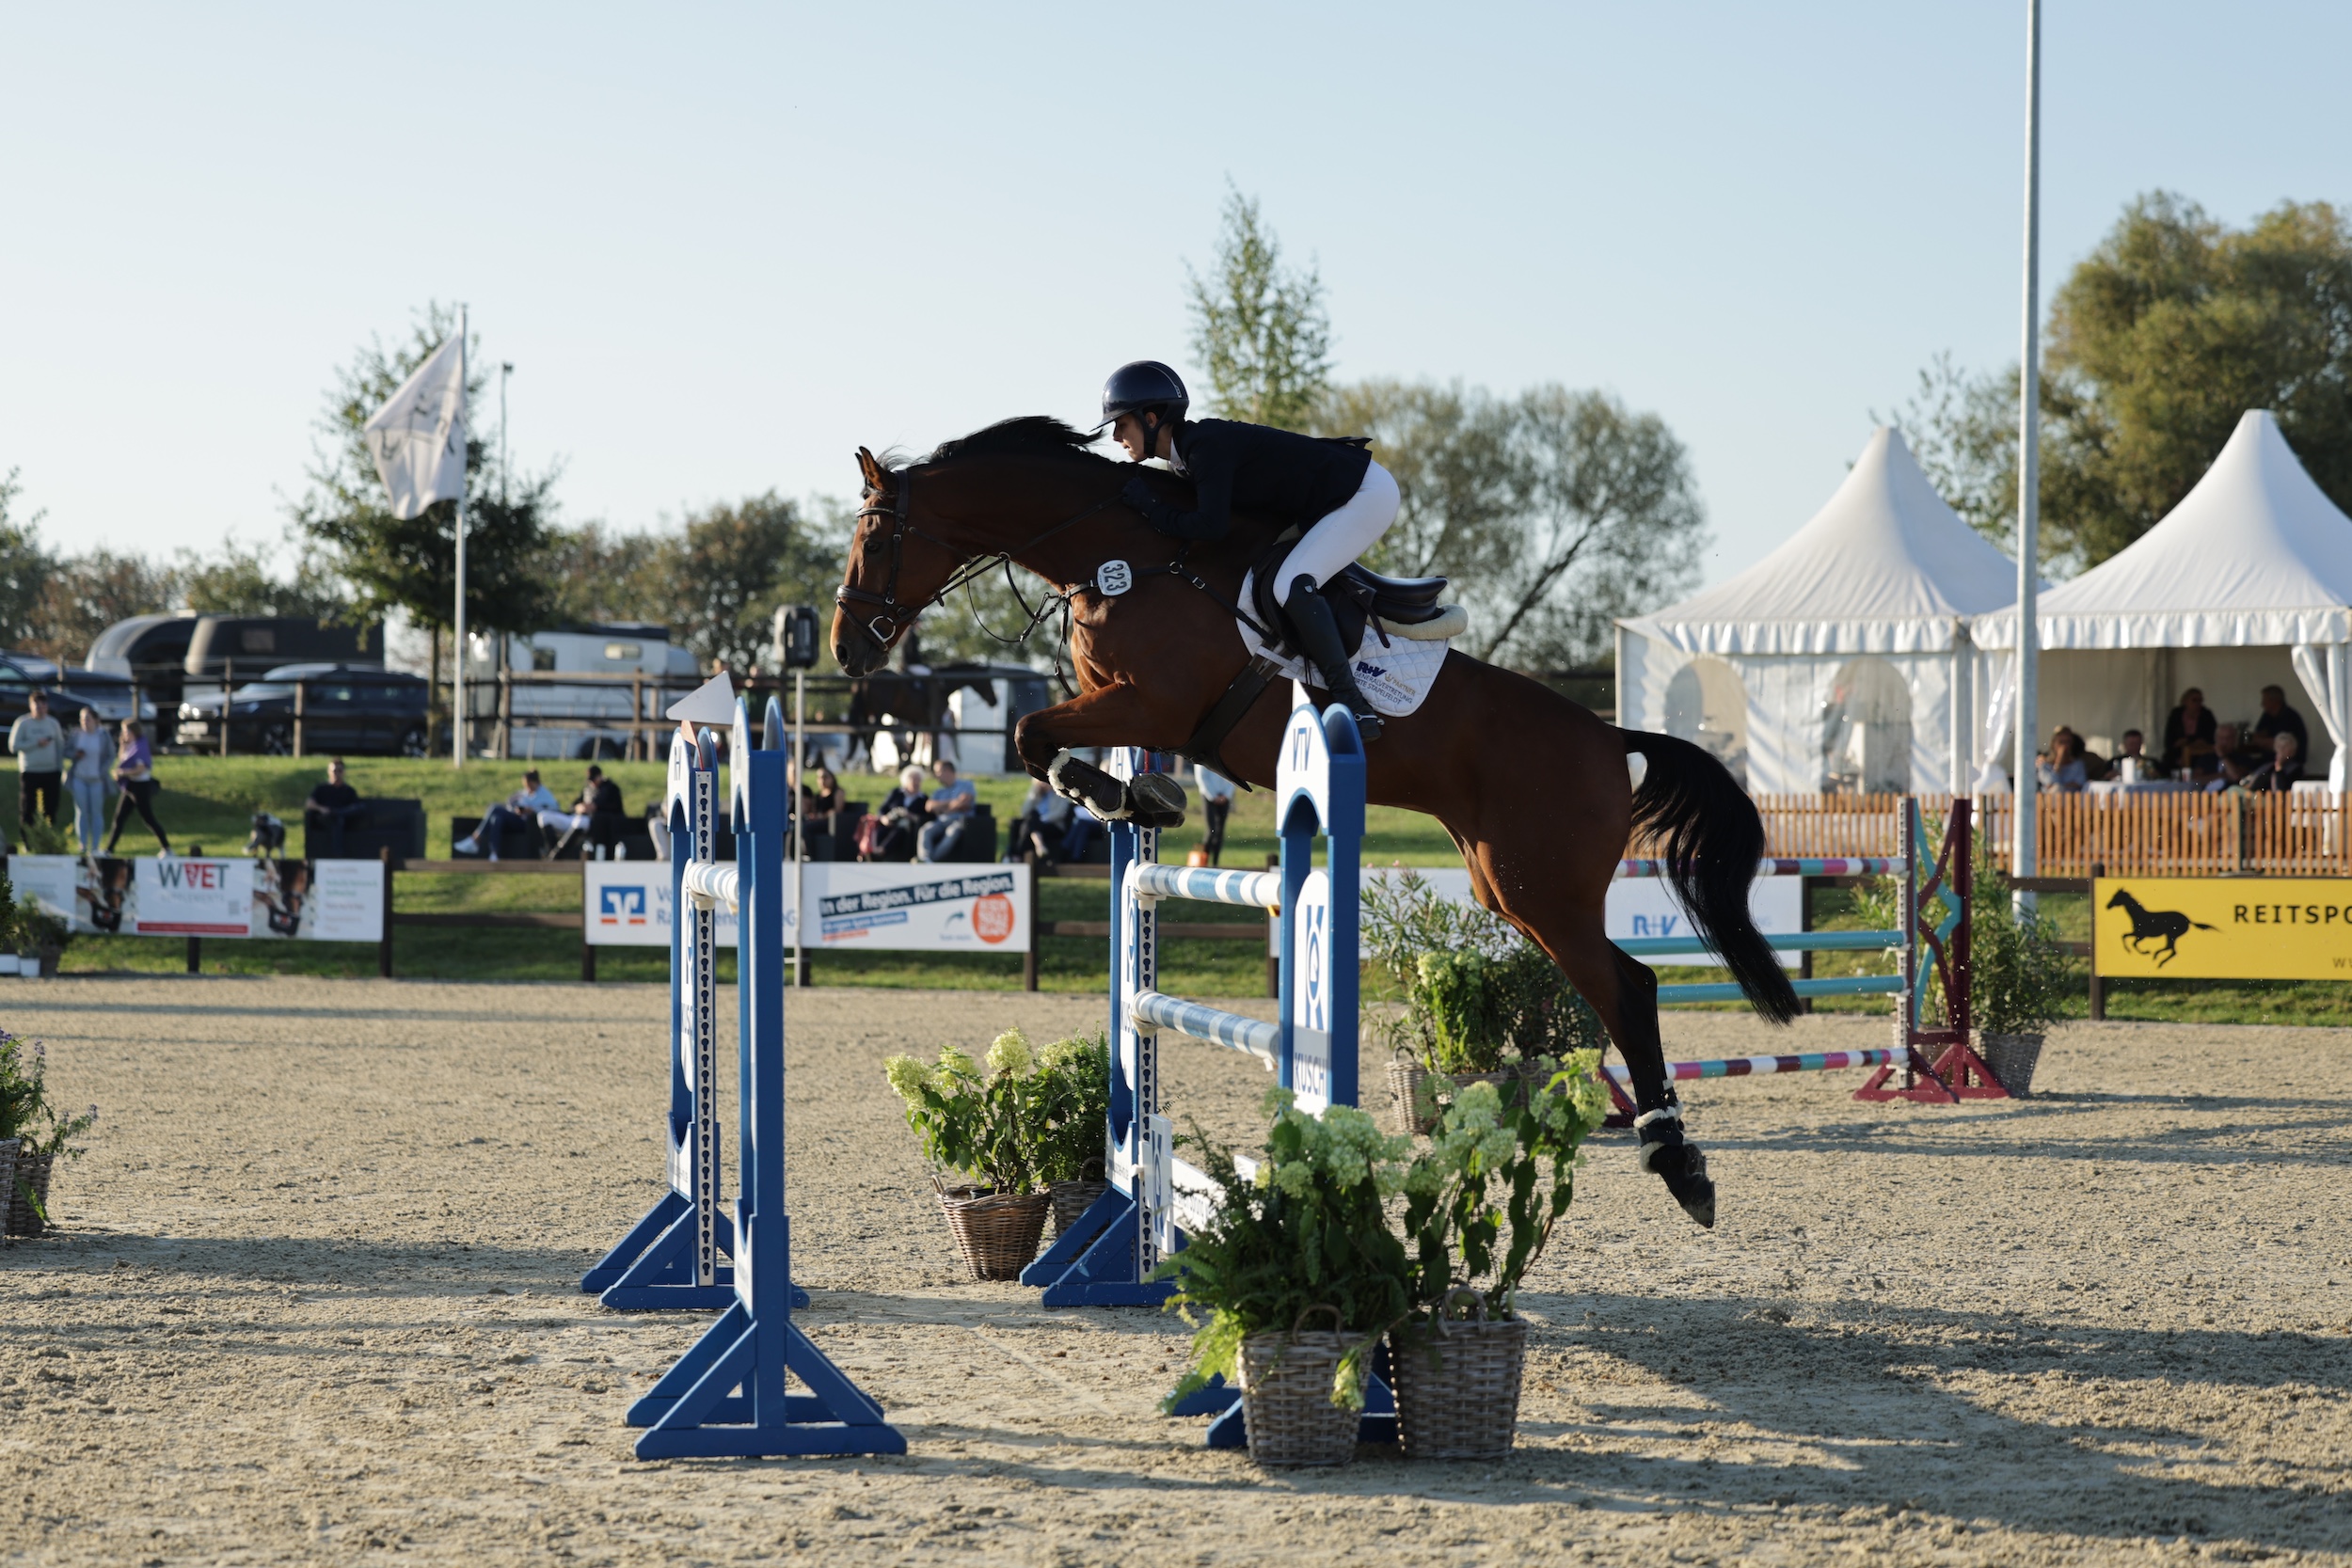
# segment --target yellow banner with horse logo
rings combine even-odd
[[[2095,966],[2105,977],[2161,976],[2193,978],[2352,979],[2352,879],[2213,878],[2099,879],[2093,885]]]

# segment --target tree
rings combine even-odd
[[[217,558],[207,560],[192,550],[180,550],[175,573],[180,599],[192,613],[248,616],[314,617],[328,621],[342,619],[349,610],[349,593],[310,555],[299,551],[294,576],[290,581],[274,576],[271,558],[262,546],[248,546],[230,539]]]
[[[1366,562],[1375,569],[1410,577],[1459,571],[1486,550],[1486,541],[1517,513],[1519,487],[1512,447],[1516,410],[1481,389],[1385,380],[1370,380],[1332,390],[1318,409],[1314,429],[1321,435],[1373,436],[1376,458],[1397,481],[1400,492],[1399,515]]]
[[[1318,272],[1283,268],[1278,238],[1262,223],[1258,203],[1229,185],[1221,235],[1208,278],[1187,268],[1194,326],[1194,351],[1210,392],[1209,410],[1220,416],[1296,430],[1307,429],[1329,384],[1329,327]]]
[[[37,635],[36,624],[46,582],[55,563],[39,540],[38,529],[44,514],[37,513],[20,522],[13,514],[21,492],[20,470],[12,468],[0,481],[0,646],[26,647]]]
[[[394,517],[361,434],[366,421],[457,326],[456,311],[433,303],[421,312],[406,343],[388,352],[379,340],[358,353],[331,388],[318,427],[325,445],[315,448],[309,492],[291,511],[296,528],[331,552],[332,567],[351,587],[349,613],[366,620],[401,609],[416,623],[434,628],[437,664],[439,630],[453,623],[455,502],[438,501],[409,521]],[[552,594],[536,568],[545,550],[554,476],[500,475],[495,466],[496,443],[484,437],[473,418],[487,378],[475,374],[468,385],[467,522],[469,627],[526,633],[546,624]]]
[[[2352,229],[2331,205],[2285,203],[2234,231],[2180,197],[2159,192],[2132,201],[2101,245],[2073,271],[2053,300],[2042,394],[2041,507],[2044,561],[2092,566],[2126,546],[2174,507],[2203,474],[2247,409],[2269,408],[2313,480],[2339,505],[2352,510]],[[1920,389],[1898,419],[1939,488],[1969,522],[2005,545],[2014,536],[2018,369],[1966,377],[1943,356],[1921,375]]]
[[[179,573],[173,568],[135,555],[121,555],[102,548],[55,561],[45,578],[27,646],[63,664],[81,663],[99,634],[120,620],[167,610],[179,599]]]

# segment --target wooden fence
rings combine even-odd
[[[2352,875],[2352,823],[2346,823],[2346,797],[2309,791],[2286,796],[2185,793],[2125,795],[2044,794],[2037,797],[2037,875],[2080,879],[2103,864],[2109,875]],[[1769,795],[1756,798],[1768,832],[1769,853],[1778,856],[1899,855],[1901,797],[1892,795]],[[2009,863],[2014,798],[1991,794],[1976,800],[1978,839],[2005,869]],[[1922,811],[1938,819],[1949,810],[1950,796],[1921,796]]]

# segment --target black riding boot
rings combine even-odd
[[[1368,743],[1379,738],[1385,724],[1359,688],[1331,610],[1310,576],[1302,574],[1294,581],[1284,605],[1302,651],[1321,674],[1324,688],[1354,714],[1361,738]]]

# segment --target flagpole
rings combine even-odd
[[[2038,877],[2036,737],[2038,727],[2039,344],[2038,330],[2040,0],[2027,0],[2027,78],[2024,296],[2020,380],[2018,530],[2018,570],[2014,801],[2010,870],[2013,879]],[[2033,912],[2039,901],[2031,891],[2016,892],[2013,902],[2021,913]]]
[[[469,455],[469,432],[467,427],[467,339],[469,328],[469,309],[461,304],[459,342],[458,415],[456,434],[466,449],[461,451],[458,494],[456,498],[454,570],[455,581],[454,634],[455,643],[453,674],[453,767],[462,768],[466,749],[466,671],[468,631],[466,599],[466,457]]]

